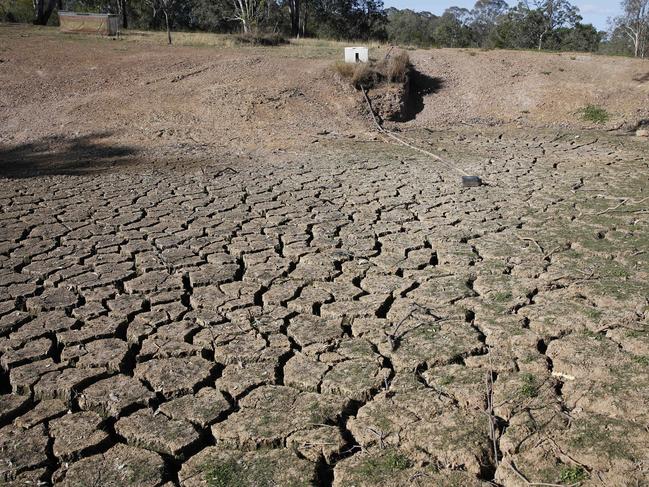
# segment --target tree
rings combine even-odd
[[[387,24],[386,28],[388,37],[388,41],[392,44],[407,45],[413,45],[421,47],[432,47],[435,43],[434,32],[438,24],[439,18],[429,12],[416,12],[407,9],[403,10],[398,10],[394,8],[390,8],[386,10],[387,16]]]
[[[572,27],[583,19],[579,14],[579,9],[567,0],[535,0],[536,10],[542,14],[543,18],[543,29],[538,38],[538,50],[542,50],[544,38],[557,28],[568,26]]]
[[[497,25],[490,35],[490,42],[493,46],[498,48],[529,49],[537,47],[538,39],[544,29],[544,18],[540,11],[534,9],[530,9],[527,4],[519,3],[516,7],[512,8]]]
[[[166,30],[167,35],[168,45],[172,45],[172,40],[171,31],[173,20],[174,9],[177,5],[177,0],[145,0],[151,7],[153,11],[153,17],[155,18],[158,12],[162,12],[164,18]]]
[[[265,5],[267,0],[232,0],[234,8],[234,19],[240,22],[244,33],[248,33],[257,29],[258,25],[263,17]]]
[[[435,39],[438,44],[445,47],[467,47],[471,45],[472,39],[472,32],[467,24],[470,19],[470,13],[467,9],[463,9],[456,7],[452,7],[447,9],[439,20],[437,28],[435,30]]]
[[[547,37],[546,43],[546,47],[554,50],[573,51],[594,52],[598,51],[604,35],[596,29],[592,24],[584,24],[578,23],[572,28],[562,27],[555,30]]]
[[[301,0],[287,0],[287,5],[288,3],[291,25],[291,35],[294,37],[299,37],[300,33],[304,34],[305,27],[301,22],[302,19],[301,14]]]
[[[623,15],[614,19],[614,27],[620,29],[630,40],[633,46],[633,52],[635,57],[645,57],[649,42],[647,38],[649,35],[649,0],[623,0],[621,4],[623,11]]]
[[[471,12],[471,29],[473,30],[475,39],[480,46],[484,46],[487,42],[493,30],[498,22],[509,10],[509,6],[505,0],[478,0]]]
[[[387,18],[383,6],[382,0],[314,0],[313,5],[313,12],[314,32],[317,36],[338,39],[357,39],[361,40],[374,39],[382,40],[387,38],[385,27]]]
[[[33,0],[35,15],[33,23],[36,25],[45,25],[47,24],[52,13],[57,6],[58,2],[57,0]]]

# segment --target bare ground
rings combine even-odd
[[[410,54],[423,77],[410,122],[391,125],[402,137],[443,156],[465,172],[482,176],[488,185],[462,190],[458,175],[428,157],[382,141],[365,115],[358,94],[342,86],[330,71],[332,45],[296,44],[280,49],[164,47],[151,43],[59,37],[52,31],[1,26],[0,31],[1,240],[0,255],[0,480],[12,486],[39,481],[69,486],[375,485],[643,485],[649,473],[648,393],[649,341],[648,316],[647,141],[612,129],[647,117],[647,64],[626,59],[518,52],[417,51]],[[607,127],[588,128],[575,112],[587,104],[603,105],[613,115]]]

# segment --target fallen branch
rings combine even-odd
[[[486,412],[489,419],[489,431],[492,444],[494,459],[494,467],[497,469],[499,461],[498,458],[498,449],[496,427],[496,418],[493,411],[493,387],[494,383],[493,376],[493,368],[491,364],[491,357],[489,354],[489,370],[486,377],[487,407]]]
[[[598,142],[599,140],[597,137],[596,139],[590,142],[583,144],[570,148],[570,150],[575,150],[592,145]]]
[[[649,196],[642,199],[637,201],[636,201],[629,198],[623,198],[621,203],[616,206],[608,208],[598,213],[597,214],[597,215],[601,215],[607,213],[607,212],[616,210],[621,207],[627,204],[628,203],[634,204],[635,205],[643,203],[645,201],[649,200]]]
[[[533,242],[544,257],[545,259],[545,252],[538,242],[534,239],[529,237],[523,237],[517,236],[520,240]]]
[[[398,137],[381,126],[375,114],[365,88],[361,86],[362,91],[366,102],[374,123],[379,132],[393,139],[400,144],[405,146],[413,150],[421,153],[433,158],[448,168],[457,172],[463,176],[469,176],[468,173],[448,161],[433,153],[415,146]]]

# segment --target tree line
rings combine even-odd
[[[427,47],[465,47],[594,51],[649,57],[649,0],[621,0],[621,15],[611,20],[608,32],[599,31],[591,24],[584,23],[578,8],[568,0],[523,0],[512,7],[504,0],[478,0],[472,9],[450,7],[441,15],[404,9],[384,8],[383,0],[0,0],[0,21],[32,21],[38,24],[46,24],[56,17],[51,14],[58,9],[112,13],[119,14],[124,28],[153,29],[161,28],[218,32],[242,32],[247,33],[268,32],[291,37],[319,37],[333,39],[376,40],[404,46]]]

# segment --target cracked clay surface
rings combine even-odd
[[[646,311],[649,292],[646,144],[609,135],[503,132],[493,129],[408,134],[420,144],[428,144],[486,180],[487,186],[462,190],[455,176],[433,162],[386,144],[328,145],[291,159],[222,172],[210,167],[183,171],[117,171],[91,176],[55,176],[0,180],[0,483],[19,486],[38,481],[63,486],[267,486],[524,485],[528,482],[593,485],[643,485],[649,475],[649,330]]]

